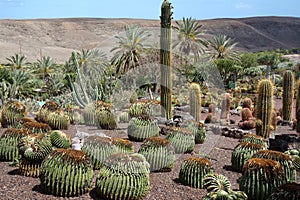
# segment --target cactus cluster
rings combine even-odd
[[[280,163],[276,161],[270,159],[258,158],[251,158],[244,164],[242,177],[239,180],[239,186],[240,190],[245,191],[249,198],[249,199],[262,200],[266,200],[272,193],[275,189],[286,182],[284,178],[284,172],[282,167]]]
[[[172,127],[166,137],[166,139],[170,141],[172,144],[174,148],[175,153],[189,153],[193,151],[195,146],[195,137],[192,131],[189,130],[185,128],[176,127]]]
[[[248,142],[241,142],[235,147],[232,153],[231,162],[232,168],[237,171],[239,172],[242,171],[243,166],[246,161],[251,158],[254,154],[260,150],[266,149],[265,148],[265,146],[261,144],[252,143]]]
[[[118,153],[110,156],[106,159],[103,166],[99,171],[98,176],[96,180],[96,190],[100,197],[105,199],[112,200],[121,200],[141,199],[146,196],[149,190],[149,175],[150,173],[149,164],[143,155],[135,153],[133,154]]]
[[[294,94],[294,75],[292,71],[288,70],[284,72],[283,77],[283,87],[282,106],[282,116],[283,120],[290,121],[292,120],[292,113]]]
[[[52,194],[56,196],[68,197],[73,196],[78,196],[87,192],[92,188],[93,170],[91,161],[87,155],[83,152],[79,150],[67,149],[56,149],[47,156],[42,163],[40,176],[39,176],[42,188],[47,193]]]
[[[189,86],[189,91],[190,109],[190,113],[198,123],[201,119],[201,98],[200,85],[197,83],[191,83],[190,88]]]
[[[146,139],[146,138],[158,136],[159,134],[159,129],[157,120],[150,119],[147,115],[142,117],[136,118],[132,118],[129,123],[128,128],[127,130],[129,139],[133,141],[142,141]]]
[[[186,159],[185,159],[182,164],[180,168],[179,177],[180,182],[185,185],[192,186],[190,187],[198,188],[202,189],[204,186],[204,177],[208,174],[209,174],[213,173],[213,169],[211,164],[210,161],[204,158],[194,157],[190,157]]]
[[[172,145],[168,140],[156,137],[152,137],[145,139],[139,150],[138,153],[142,154],[150,165],[150,171],[161,172],[171,171],[173,167],[173,165],[176,159],[174,150]]]
[[[22,118],[26,117],[26,107],[21,103],[20,102],[11,100],[4,104],[2,109],[1,116],[1,123],[3,128],[13,127],[17,126],[19,122]]]
[[[256,125],[256,134],[261,136],[265,138],[269,138],[270,133],[271,129],[271,123],[273,107],[273,85],[271,81],[267,79],[263,79],[258,83],[258,87],[257,92],[258,92],[257,101],[256,111],[257,117],[256,115],[257,120]]]

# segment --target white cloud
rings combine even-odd
[[[252,8],[252,5],[242,2],[240,2],[236,4],[235,7],[237,9],[248,9]]]

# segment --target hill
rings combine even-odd
[[[130,19],[113,19],[91,18],[68,18],[66,19],[45,19],[23,20],[0,20],[0,62],[4,62],[5,58],[20,52],[26,55],[31,61],[39,58],[43,55],[48,55],[60,62],[67,60],[71,52],[75,50],[98,48],[101,49],[109,54],[110,50],[117,45],[114,36],[122,33],[124,25],[129,24],[139,24],[154,33],[153,42],[159,42],[160,20]],[[300,18],[284,17],[252,17],[254,18],[224,19],[200,20],[199,22],[204,25],[208,37],[212,35],[225,34],[235,39],[238,44],[238,49],[242,51],[259,51],[268,49],[285,48],[283,49],[300,48]]]

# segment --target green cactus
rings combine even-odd
[[[160,112],[158,111],[160,108],[160,102],[156,100],[139,100],[131,105],[129,109],[129,115],[131,118],[135,117],[139,117],[143,115],[156,116],[158,116]]]
[[[70,124],[70,119],[67,113],[62,109],[59,109],[55,111],[50,113],[48,119],[48,123],[50,127],[54,130],[67,130],[69,128]]]
[[[201,100],[200,85],[197,83],[191,83],[190,88],[189,86],[189,91],[190,109],[190,113],[198,123],[201,119]]]
[[[265,148],[266,150],[268,146],[267,140],[261,136],[259,136],[255,134],[247,134],[245,135],[244,135],[240,141],[241,142],[247,142],[263,145]]]
[[[40,176],[39,176],[42,188],[46,193],[52,194],[56,196],[68,197],[81,195],[90,191],[92,187],[93,173],[92,165],[91,161],[87,155],[81,150],[66,149],[56,149],[47,156],[42,163]]]
[[[112,138],[112,144],[118,147],[118,152],[127,153],[134,153],[134,148],[133,144],[130,140],[119,138]]]
[[[32,134],[22,137],[18,146],[18,149],[21,156],[21,159],[19,165],[19,169],[21,174],[27,176],[37,177],[39,175],[40,171],[40,167],[43,160],[52,150],[52,146],[51,141],[48,135],[46,134],[40,133],[42,134]]]
[[[204,141],[206,137],[206,131],[205,124],[204,124],[200,122],[194,122],[190,123],[187,127],[188,129],[192,131],[195,137],[195,144],[202,144]]]
[[[130,117],[128,112],[124,111],[125,112],[121,112],[118,116],[118,121],[122,123],[128,123],[130,121]]]
[[[244,164],[247,160],[251,158],[254,154],[260,150],[266,149],[264,145],[260,144],[253,143],[247,142],[241,142],[235,147],[232,153],[231,160],[231,165],[233,169],[239,172],[241,172]]]
[[[299,133],[300,133],[300,79],[297,80],[296,89],[296,110],[295,108],[296,113],[295,114],[297,122],[296,125],[296,132]]]
[[[210,161],[204,158],[194,157],[190,157],[186,159],[185,159],[181,165],[179,175],[179,179],[182,184],[197,188],[203,189],[204,187],[204,177],[208,174],[209,174],[213,173],[213,169],[211,164]]]
[[[40,122],[44,123],[48,123],[49,118],[49,114],[53,112],[54,112],[60,108],[58,107],[60,107],[58,103],[54,101],[47,101],[39,110],[37,116],[37,121]]]
[[[257,152],[251,157],[254,158],[262,158],[274,160],[279,162],[283,168],[285,176],[286,182],[291,182],[296,181],[297,177],[296,170],[293,164],[292,160],[289,156],[284,153],[278,151],[268,150],[262,150]]]
[[[282,167],[279,162],[273,160],[260,158],[251,158],[244,164],[242,177],[238,180],[240,190],[245,191],[249,198],[249,199],[262,200],[266,200],[272,193],[276,188],[285,183],[286,183],[284,177],[284,172]]]
[[[91,159],[92,160],[94,169],[100,169],[103,165],[104,162],[106,158],[113,154],[123,152],[133,153],[133,148],[130,142],[122,141],[119,139],[114,139],[106,137],[96,136],[90,136],[86,138],[82,147],[82,151],[86,153]],[[127,147],[132,147],[130,148]]]
[[[134,200],[141,199],[146,196],[149,190],[149,181],[150,167],[144,156],[136,153],[132,154],[117,153],[112,155],[105,160],[104,165],[99,171],[98,176],[96,180],[96,190],[100,197],[109,200]]]
[[[133,141],[142,141],[146,139],[146,138],[158,136],[159,134],[159,129],[157,120],[153,120],[149,118],[145,117],[140,117],[138,118],[132,118],[129,123],[127,131],[128,135],[128,138]]]
[[[116,118],[112,112],[111,107],[113,107],[109,104],[101,101],[97,101],[96,104],[96,114],[99,128],[110,130],[116,129],[117,127],[117,122]]]
[[[291,155],[291,157],[293,164],[297,171],[300,171],[300,155]]]
[[[71,143],[70,134],[65,133],[59,130],[55,130],[50,133],[50,139],[53,147],[59,148],[63,148],[67,149],[71,147]]]
[[[287,183],[282,185],[278,188],[271,194],[267,200],[284,200],[282,199],[291,200],[296,200],[300,199],[300,184],[296,183]]]
[[[174,148],[175,153],[189,153],[193,151],[195,146],[195,137],[192,131],[189,130],[185,128],[176,127],[172,127],[170,132],[166,137],[166,139],[170,141],[172,144]]]
[[[25,122],[22,126],[23,129],[26,129],[30,130],[34,133],[40,133],[51,132],[51,128],[48,124],[39,122]]]
[[[282,114],[283,120],[291,121],[292,119],[292,113],[294,94],[294,75],[292,71],[288,70],[284,72],[283,77],[283,86],[282,109]]]
[[[26,107],[21,103],[20,102],[11,100],[12,101],[9,101],[3,105],[1,116],[1,123],[3,128],[13,127],[17,126],[19,122],[22,118],[26,117]]]
[[[271,129],[271,123],[273,107],[273,85],[271,81],[267,79],[263,79],[258,83],[258,87],[257,92],[258,92],[257,101],[256,111],[257,117],[256,130],[256,134],[264,137],[265,138],[269,138],[270,133]]]
[[[85,125],[92,126],[96,126],[97,124],[96,107],[95,103],[91,103],[87,104],[83,110],[83,116]]]
[[[167,0],[164,0],[161,7],[161,22],[160,47],[161,81],[161,101],[162,111],[161,109],[162,116],[168,118],[166,119],[171,119],[172,117],[172,99],[171,101],[172,95],[172,79],[171,75],[172,71],[172,47],[171,49],[172,37],[171,39],[172,34],[171,29],[172,13],[171,9],[172,9],[171,3]]]
[[[0,160],[3,161],[14,161],[15,159],[19,159],[19,154],[18,145],[20,141],[20,137],[21,138],[32,133],[30,130],[23,129],[9,128],[6,130],[5,130],[0,139]]]
[[[138,153],[142,154],[146,159],[150,165],[150,171],[161,172],[171,171],[173,167],[173,165],[176,159],[173,147],[170,142],[164,139],[156,137],[151,137],[144,140],[144,141],[139,150]]]

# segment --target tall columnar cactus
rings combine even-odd
[[[297,134],[298,133],[300,133],[300,79],[297,80],[296,89],[296,111],[295,109],[296,113],[295,114],[297,122],[296,127]]]
[[[21,159],[19,165],[19,169],[21,174],[27,176],[38,177],[40,173],[40,170],[41,164],[43,160],[52,150],[52,146],[50,138],[47,134],[40,133],[42,134],[32,134],[22,137],[18,146],[19,152],[21,156]]]
[[[231,161],[232,167],[235,170],[240,172],[241,171],[242,171],[243,166],[246,161],[251,158],[254,154],[260,150],[266,149],[265,148],[265,146],[261,144],[257,144],[248,142],[240,142],[235,148],[232,153]]]
[[[179,175],[179,179],[182,184],[190,186],[196,188],[201,188],[202,190],[204,183],[204,177],[208,174],[209,174],[213,173],[213,169],[211,164],[210,161],[204,158],[192,157],[188,157],[190,158],[185,159],[181,165]]]
[[[296,183],[287,183],[282,185],[278,188],[271,194],[267,200],[285,200],[283,199],[290,200],[296,200],[300,199],[300,184]]]
[[[128,131],[128,136],[130,140],[135,141],[142,141],[146,139],[147,138],[157,136],[159,135],[159,129],[157,120],[154,120],[146,117],[132,118],[129,123],[127,133]]]
[[[226,120],[226,122],[229,122],[230,106],[230,95],[229,93],[225,93],[222,100],[221,109],[220,119]]]
[[[91,161],[85,153],[80,150],[66,149],[56,149],[47,156],[42,163],[40,176],[39,176],[42,188],[47,193],[52,194],[56,196],[61,196],[65,197],[76,196],[86,193],[92,189],[93,170]]]
[[[201,100],[200,85],[197,83],[191,83],[190,88],[189,86],[189,91],[190,109],[190,113],[198,123],[201,119]]]
[[[98,176],[96,180],[96,190],[100,197],[109,200],[122,200],[141,199],[146,196],[149,190],[149,176],[150,172],[149,168],[149,164],[146,160],[145,157],[140,154],[135,153],[133,154],[128,154],[120,153],[118,154],[114,154],[109,157],[105,160],[104,165],[99,171]]]
[[[1,120],[2,127],[6,128],[9,127],[13,127],[17,125],[22,118],[26,116],[26,107],[21,103],[20,102],[11,100],[12,101],[9,101],[3,105],[2,112]]]
[[[30,130],[24,129],[8,128],[2,135],[0,138],[0,160],[3,161],[14,161],[15,159],[19,159],[19,154],[18,145],[20,141],[20,137],[21,138],[32,133]]]
[[[294,95],[294,75],[292,71],[288,70],[284,72],[283,77],[283,89],[282,108],[283,120],[291,121],[292,119],[292,111]]]
[[[249,199],[262,200],[266,200],[272,193],[275,189],[286,182],[284,178],[284,172],[282,167],[280,163],[276,161],[270,159],[256,158],[251,158],[244,164],[242,177],[239,180],[239,186],[240,190],[245,191],[249,198]]]
[[[172,41],[171,34],[172,36],[171,29],[172,13],[171,9],[172,9],[171,3],[167,0],[164,0],[161,7],[161,24],[160,47],[160,51],[161,85],[161,102],[162,110],[161,112],[163,117],[167,117],[165,118],[170,119],[172,118],[172,99],[171,101],[172,95],[172,79],[171,75],[172,71],[172,50],[171,45]]]
[[[271,125],[273,106],[273,85],[271,81],[267,79],[262,79],[258,84],[258,86],[257,93],[258,91],[256,112],[257,116],[256,130],[256,134],[264,137],[265,138],[269,138],[270,133],[271,129]]]
[[[167,140],[161,138],[155,137],[150,137],[145,140],[141,146],[138,152],[138,153],[142,154],[150,165],[150,171],[161,171],[159,172],[171,171],[173,167],[173,165],[176,159],[174,149],[171,143]]]
[[[292,160],[289,156],[284,153],[276,151],[270,150],[262,150],[257,152],[251,157],[254,158],[262,158],[274,160],[279,162],[283,168],[285,176],[285,178],[287,182],[291,182],[296,181],[297,178],[296,169],[293,164]]]
[[[70,134],[64,132],[59,130],[55,130],[50,133],[50,139],[53,147],[59,148],[63,148],[67,149],[71,147],[71,143]]]
[[[192,131],[189,130],[185,128],[176,127],[172,127],[170,131],[166,137],[166,139],[170,141],[172,144],[174,148],[175,153],[189,153],[193,151],[195,146],[195,137]]]

